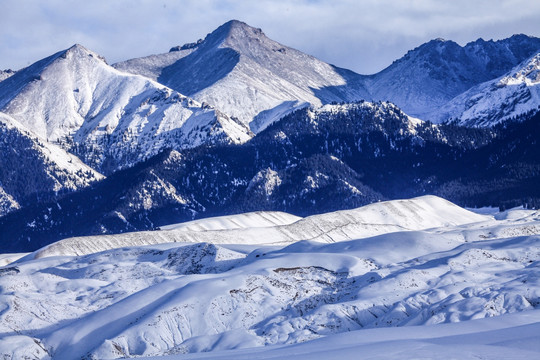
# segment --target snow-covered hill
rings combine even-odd
[[[456,97],[433,115],[433,119],[439,121],[456,121],[463,126],[492,126],[503,121],[511,119],[532,111],[540,111],[540,52],[539,52],[501,77],[494,80],[488,81],[474,87]]]
[[[115,65],[119,69],[133,73],[145,75],[197,100],[207,102],[251,127],[254,132],[258,132],[285,114],[308,103],[316,106],[333,101],[351,101],[371,98],[362,84],[363,78],[354,72],[338,68],[267,38],[263,32],[240,21],[232,20],[221,26],[192,48],[176,54],[176,52],[132,60]],[[172,62],[177,56],[179,60]]]
[[[291,224],[301,219],[301,217],[282,212],[262,211],[257,212],[247,213],[209,218],[197,220],[176,224],[167,225],[162,227],[163,230],[201,231],[231,230],[234,229],[259,228],[264,228],[274,226],[279,226]]]
[[[64,148],[77,154],[88,164],[109,173],[115,169],[132,165],[167,148],[185,148],[207,143],[239,143],[247,141],[252,135],[246,127],[222,113],[206,105],[201,104],[144,77],[120,72],[106,64],[103,58],[78,44],[67,50],[59,52],[24,69],[0,83],[0,108],[43,139],[61,144]]]
[[[46,200],[56,193],[71,191],[83,188],[94,182],[104,178],[101,174],[84,164],[75,156],[35,135],[16,120],[4,113],[0,113],[0,168],[0,216],[17,209],[22,205],[27,205],[31,198]]]
[[[506,39],[495,41],[485,41],[481,39],[467,44],[463,47],[452,41],[441,39],[433,40],[410,51],[387,68],[376,74],[372,75],[367,85],[374,99],[388,100],[396,104],[408,114],[427,120],[434,120],[428,115],[438,109],[452,99],[475,85],[494,79],[504,74],[540,50],[540,39],[523,35],[515,35]]]
[[[520,344],[519,354],[535,354],[538,336],[529,325],[537,323],[540,303],[540,216],[537,211],[513,210],[491,216],[475,214],[434,197],[416,199],[376,204],[347,213],[337,213],[304,219],[285,226],[294,226],[308,219],[310,229],[331,227],[336,234],[359,235],[352,240],[326,243],[310,240],[309,229],[304,230],[303,239],[284,247],[253,245],[261,239],[253,236],[247,244],[172,243],[140,247],[133,237],[128,247],[80,256],[52,256],[32,260],[27,257],[0,269],[0,333],[0,354],[14,358],[118,358],[140,356],[158,356],[213,351],[211,358],[249,358],[282,353],[279,347],[261,348],[272,345],[289,345],[282,350],[306,353],[332,342],[321,358],[331,358],[332,354],[349,354],[352,338],[356,348],[372,351],[375,339],[397,346],[394,341],[409,339],[408,349],[419,351],[418,340],[424,350],[415,354],[433,354],[433,345],[461,344],[451,354],[464,354],[482,344],[500,345],[504,355],[510,352],[508,341]],[[260,230],[259,235],[271,238],[273,225],[259,222],[272,216],[270,223],[289,222],[283,215],[260,213],[246,216],[241,224],[231,226],[237,217],[199,221],[192,230],[177,228],[178,232],[191,232],[204,242],[206,233],[245,230]],[[348,227],[358,218],[357,225],[366,223],[381,235],[363,238],[360,228]],[[415,231],[394,231],[396,225],[423,228]],[[403,354],[400,347],[380,355]],[[218,351],[241,348],[241,352],[222,353]],[[249,222],[258,228],[244,228]],[[490,346],[481,348],[495,354]],[[474,320],[494,317],[500,320]],[[396,327],[403,329],[365,329]]]
[[[147,358],[151,360],[171,360],[204,359],[219,360],[231,359],[240,360],[270,360],[289,358],[293,353],[296,360],[320,360],[353,359],[358,358],[360,353],[362,359],[397,360],[425,358],[430,359],[501,359],[533,359],[540,356],[538,345],[540,341],[540,310],[529,311],[456,323],[425,326],[366,329],[331,335],[321,338],[297,344],[271,346],[230,350],[219,350],[203,353],[183,355],[175,355]]]
[[[44,247],[30,256],[35,258],[64,255],[83,255],[111,249],[117,247],[146,245],[173,242],[205,242],[215,244],[276,244],[280,245],[293,243],[300,240],[313,240],[330,243],[401,231],[421,230],[433,227],[452,226],[488,220],[488,217],[465,210],[441,198],[430,196],[424,196],[415,199],[390,201],[371,204],[357,209],[340,211],[300,218],[285,213],[265,212],[205,219],[186,223],[166,226],[161,230],[120,234],[82,237],[65,239]]]

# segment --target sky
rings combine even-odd
[[[410,50],[434,38],[453,40],[462,45],[480,38],[497,40],[519,33],[540,37],[540,0],[534,0],[287,0],[93,0],[89,1],[69,0],[0,0],[0,69],[20,69],[40,59],[78,43],[104,56],[110,64],[127,59],[166,52],[173,46],[196,41],[228,20],[236,19],[262,29],[267,36],[285,45],[295,48],[332,64],[364,74],[371,74],[381,70]]]

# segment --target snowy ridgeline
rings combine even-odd
[[[62,146],[65,150],[75,154],[92,167],[99,170],[107,159],[114,159],[115,165],[114,170],[131,166],[168,148],[189,148],[204,144],[242,143],[251,138],[252,134],[245,126],[206,104],[201,104],[162,85],[140,76],[119,72],[107,64],[102,57],[80,45],[76,45],[52,55],[25,68],[0,83],[0,111],[8,115],[41,139]]]
[[[227,114],[238,119],[257,133],[294,110],[311,105],[316,107],[333,102],[348,102],[362,100],[393,102],[409,115],[434,122],[454,120],[463,125],[488,127],[536,109],[540,103],[538,84],[538,59],[540,48],[540,38],[517,35],[498,41],[485,41],[481,39],[462,46],[454,42],[441,39],[432,40],[412,50],[379,73],[366,76],[325,63],[313,57],[269,39],[262,31],[239,21],[231,21],[221,26],[202,40],[171,52],[126,61],[113,65],[118,70],[147,77],[198,101],[208,103]]]
[[[105,235],[97,248],[75,247],[76,239],[65,240],[60,248],[54,245],[0,268],[0,353],[6,358],[100,359],[140,356],[159,356],[214,351],[203,358],[272,358],[295,352],[304,359],[346,357],[359,351],[387,358],[427,356],[507,358],[511,355],[539,357],[539,322],[540,285],[540,212],[516,210],[490,215],[472,213],[439,198],[428,197],[374,204],[354,210],[325,214],[302,219],[284,213],[262,212],[217,218],[170,226],[160,231],[143,233],[155,245],[139,246],[143,236],[116,238]],[[167,234],[188,234],[193,240],[199,235],[204,243],[168,243]],[[288,241],[283,233],[291,237],[320,240]],[[78,238],[79,243],[95,241],[100,238]],[[69,246],[73,254],[86,251],[87,255],[67,256]],[[275,235],[281,244],[269,245]]]
[[[336,67],[270,39],[260,30],[238,21],[230,21],[216,29],[203,40],[173,48],[171,52],[133,59],[111,66],[98,54],[78,45],[51,55],[17,71],[0,71],[0,132],[9,137],[0,148],[0,216],[34,204],[60,200],[57,195],[79,190],[122,169],[127,169],[170,149],[188,154],[212,153],[214,146],[257,144],[257,152],[270,145],[276,152],[272,156],[287,157],[287,168],[274,168],[275,157],[244,172],[240,183],[233,179],[235,190],[241,189],[247,173],[252,175],[269,167],[282,176],[294,175],[295,157],[313,167],[321,158],[304,158],[306,144],[314,144],[309,150],[336,155],[346,166],[338,166],[355,183],[331,173],[324,174],[322,181],[348,199],[346,205],[337,196],[328,202],[315,193],[312,200],[330,205],[324,209],[313,201],[311,209],[304,204],[312,194],[287,194],[287,181],[261,208],[293,211],[304,207],[303,214],[357,206],[379,199],[433,193],[451,197],[454,201],[465,203],[458,195],[462,190],[471,199],[470,189],[492,188],[489,184],[481,187],[464,180],[470,176],[441,177],[438,167],[436,177],[445,183],[434,181],[431,171],[423,171],[429,162],[417,161],[414,173],[397,171],[380,146],[388,144],[388,153],[417,157],[417,148],[436,142],[442,155],[446,154],[446,146],[470,148],[498,140],[488,128],[503,121],[523,121],[538,111],[540,102],[540,39],[519,34],[496,42],[479,40],[463,46],[451,41],[433,40],[414,49],[379,73],[367,76]],[[46,233],[56,239],[66,235],[126,231],[152,228],[157,207],[170,205],[185,213],[232,213],[229,209],[222,212],[227,196],[197,198],[191,201],[175,193],[174,175],[139,184],[131,193],[149,191],[139,187],[150,186],[154,198],[142,215],[138,213],[144,200],[138,198],[103,210],[105,221],[97,224],[64,227],[71,206],[65,206],[58,218],[48,210],[37,219],[33,213],[24,225],[8,227],[21,230],[23,234],[0,232],[15,243],[45,241],[35,233]],[[539,182],[534,178],[515,185],[516,176],[536,176],[536,158],[532,157],[516,171],[509,170],[510,179],[487,176],[493,181],[510,184],[523,191],[512,200],[530,197],[533,193],[520,184]],[[401,175],[396,188],[413,181],[415,185],[396,194],[393,184],[381,187],[359,181],[373,181],[370,167],[378,170],[387,166]],[[340,138],[323,145],[302,139],[301,144],[285,131],[273,139],[267,136],[276,127],[289,128],[313,139],[325,132]],[[355,150],[376,159],[377,165],[360,169],[346,155]],[[487,128],[482,130],[442,125],[434,126],[421,120],[438,122],[453,121],[464,126]],[[486,164],[503,169],[508,165],[491,163],[498,156],[490,154]],[[480,191],[481,203],[500,204],[501,199],[488,199]],[[354,136],[359,141],[360,132],[364,138],[353,146],[343,143]],[[281,155],[281,149],[296,151],[291,157]],[[248,208],[229,204],[234,212]],[[451,161],[464,158],[452,152]],[[368,137],[376,139],[380,133],[385,139],[364,141]],[[511,144],[512,150],[520,154],[525,152]],[[244,197],[255,204],[251,193]],[[227,194],[238,195],[229,188]]]

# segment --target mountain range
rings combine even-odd
[[[377,100],[390,101],[397,105],[409,115],[436,122],[454,119],[460,114],[445,116],[435,111],[472,87],[505,75],[511,76],[518,71],[515,67],[527,67],[532,58],[540,49],[540,39],[519,34],[503,40],[493,41],[478,40],[462,46],[454,42],[441,39],[433,40],[411,51],[377,74],[366,76],[328,64],[271,40],[259,29],[253,28],[244,23],[233,20],[223,25],[196,43],[175,47],[168,53],[125,61],[114,65],[118,69],[131,73],[145,75],[199,101],[207,102],[240,119],[256,133],[285,114],[307,103],[315,106],[336,101]]]
[[[449,101],[473,87],[511,73],[515,67],[524,67],[531,57],[537,54],[540,48],[540,39],[521,35],[515,35],[506,39],[495,41],[485,41],[481,39],[467,44],[463,47],[452,41],[441,39],[435,39],[412,50],[379,73],[372,76],[372,83],[370,87],[370,92],[374,98],[392,101],[403,109],[407,113],[429,121],[438,122],[449,120],[449,116],[443,116],[437,111],[441,108],[446,108]],[[457,118],[461,114],[453,114],[453,118]]]
[[[173,53],[182,55],[173,57],[169,54],[165,54],[123,62],[114,66],[118,69],[132,73],[151,74],[152,78],[165,85],[197,100],[206,102],[239,119],[256,133],[291,110],[311,104],[316,106],[335,101],[350,101],[371,98],[361,81],[362,77],[353,72],[335,67],[306,54],[278,43],[266,37],[262,30],[251,27],[239,21],[230,21],[220,27],[189,49],[176,51],[173,47]],[[175,59],[170,64],[166,59]]]
[[[2,111],[16,119],[34,133],[50,142],[58,144],[101,172],[110,173],[119,168],[130,166],[141,160],[156,154],[161,149],[171,147],[178,148],[193,147],[203,143],[229,142],[234,143],[244,142],[251,137],[248,129],[226,115],[207,106],[202,105],[144,77],[122,73],[107,65],[103,58],[79,45],[75,45],[69,49],[57,53],[22,70],[0,83],[0,107]]]
[[[233,19],[195,43],[172,47],[169,52],[108,65],[103,57],[77,44],[15,72],[6,70],[0,74],[0,166],[0,237],[3,250],[15,251],[32,250],[64,237],[154,229],[168,224],[203,217],[261,210],[280,210],[302,216],[364,205],[372,202],[432,193],[466,206],[537,206],[539,200],[540,160],[538,152],[540,39],[519,34],[499,41],[476,40],[464,46],[437,38],[412,50],[377,74],[363,75],[331,65],[269,39],[261,30]]]

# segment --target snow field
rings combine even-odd
[[[540,237],[538,233],[539,214],[535,211],[511,210],[493,217],[471,213],[434,196],[376,204],[354,210],[365,219],[380,220],[381,212],[391,221],[418,226],[404,211],[413,209],[417,215],[432,205],[431,219],[424,219],[421,230],[393,231],[339,242],[295,241],[286,246],[272,246],[256,244],[166,243],[140,247],[136,245],[79,256],[56,255],[33,259],[27,257],[0,269],[0,330],[5,336],[0,343],[0,353],[15,358],[30,356],[37,358],[110,358],[175,355],[213,351],[217,356],[267,358],[298,349],[300,354],[329,358],[362,350],[374,357],[412,357],[441,351],[450,358],[481,353],[503,356],[522,343],[518,353],[531,355],[539,352],[534,335],[517,337],[527,329],[534,330],[540,302]],[[264,230],[298,224],[306,219],[283,225],[295,219],[282,213],[250,213],[173,226],[178,233],[202,234],[227,231]],[[392,350],[377,354],[385,346],[392,346]],[[502,237],[509,229],[518,235]],[[333,220],[341,212],[327,214]],[[321,350],[330,341],[336,345]],[[268,353],[257,349],[268,346]],[[449,323],[463,323],[452,328]],[[465,344],[456,349],[452,344]]]

